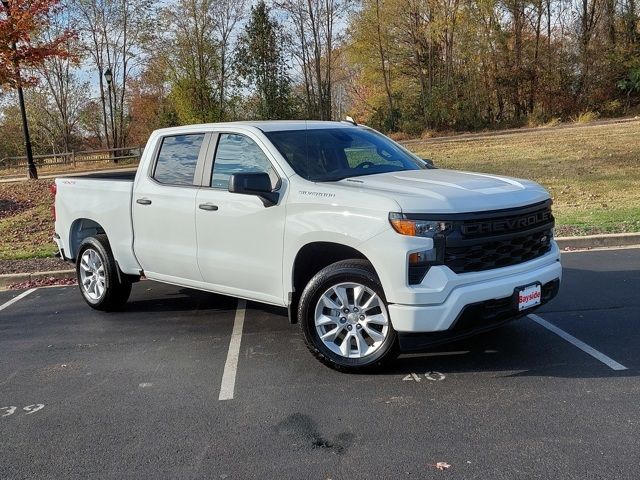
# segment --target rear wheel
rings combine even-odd
[[[114,258],[106,235],[100,234],[85,239],[79,249],[76,265],[77,280],[81,292],[88,305],[95,309],[105,311],[118,310],[125,304],[129,297],[132,283],[129,277],[118,270],[117,264]]]
[[[303,291],[300,302],[298,316],[306,345],[314,356],[330,367],[344,371],[358,371],[377,366],[396,357],[396,335],[389,318],[386,301],[382,287],[378,278],[369,262],[362,260],[348,260],[335,263],[323,269],[315,275]]]

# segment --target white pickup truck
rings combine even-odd
[[[560,253],[553,239],[554,222],[549,194],[535,182],[491,175],[438,169],[376,131],[349,122],[271,121],[197,125],[157,130],[150,137],[136,172],[56,178],[55,237],[62,257],[75,263],[80,290],[89,306],[106,311],[124,307],[133,283],[140,277],[289,308],[290,321],[299,323],[307,346],[316,357],[333,368],[352,371],[379,364],[401,351],[411,351],[492,328],[528,313],[557,295],[561,276]]]

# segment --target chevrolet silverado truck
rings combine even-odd
[[[318,360],[338,370],[353,371],[381,364],[403,351],[413,351],[483,331],[527,314],[556,296],[561,278],[560,252],[553,238],[554,225],[549,194],[535,182],[499,176],[439,169],[373,129],[346,122],[267,121],[195,125],[157,130],[149,138],[136,172],[56,178],[55,187],[55,240],[62,258],[75,263],[80,292],[90,307],[100,310],[120,310],[128,300],[133,283],[142,278],[288,308],[290,321],[299,323],[306,346]]]

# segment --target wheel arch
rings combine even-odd
[[[78,218],[72,224],[69,233],[69,248],[70,246],[69,257],[74,261],[76,261],[78,251],[82,242],[87,238],[99,234],[106,234],[106,232],[102,225],[96,221],[89,218]]]
[[[368,261],[373,267],[375,272],[375,267],[369,258],[361,251],[354,247],[340,243],[331,241],[315,241],[306,244],[299,248],[294,258],[291,271],[289,295],[289,319],[291,323],[297,323],[297,309],[298,301],[302,292],[307,284],[315,274],[324,268],[338,261],[353,259],[362,259]]]

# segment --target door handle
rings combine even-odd
[[[136,203],[143,205],[148,205],[152,204],[152,201],[148,199],[144,198],[141,198],[136,200]]]
[[[219,206],[207,203],[206,203],[204,204],[200,204],[199,207],[200,209],[208,211],[217,211]]]

